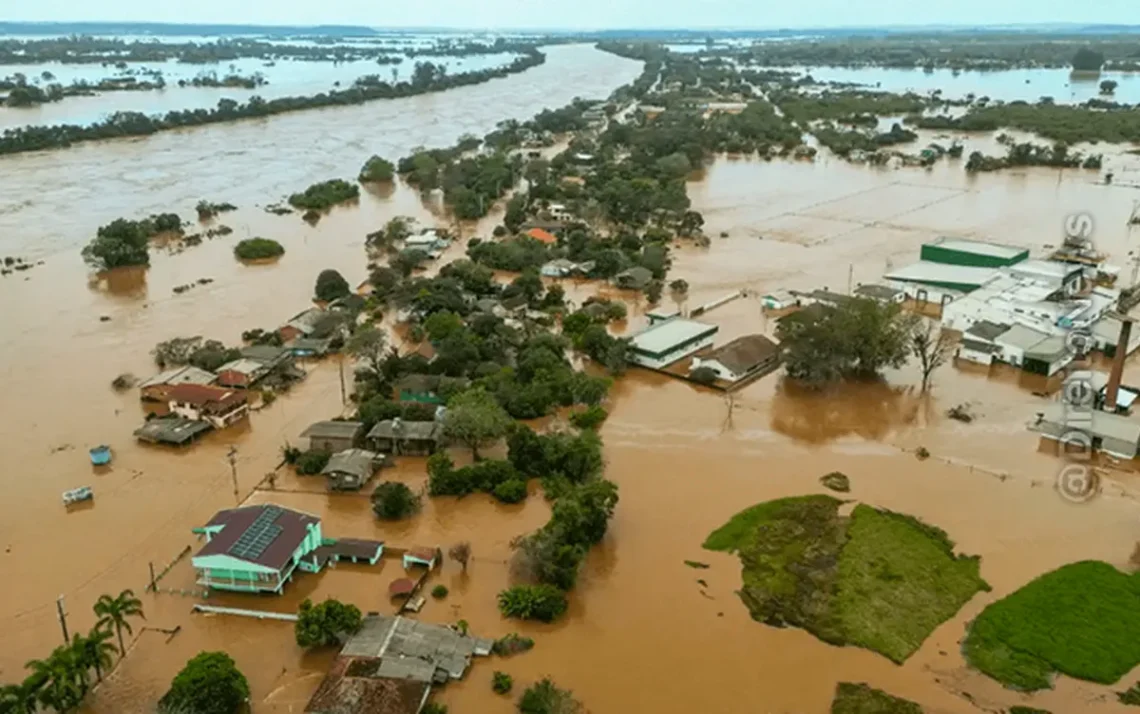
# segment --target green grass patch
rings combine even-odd
[[[923,714],[923,710],[917,703],[894,696],[873,688],[865,684],[856,684],[841,682],[837,685],[831,708],[831,714]]]
[[[978,590],[989,588],[980,577],[977,557],[954,556],[953,545],[944,532],[910,517],[859,505],[848,519],[839,515],[840,501],[829,496],[815,495],[774,500],[745,510],[707,538],[705,548],[738,552],[743,566],[741,597],[754,619],[770,625],[801,627],[827,642],[839,645],[853,644],[873,650],[897,662],[905,661],[937,626],[954,615]]]
[[[1140,575],[1128,575],[1103,562],[1084,561],[1067,565],[1041,576],[1010,595],[988,606],[972,624],[964,644],[964,653],[968,663],[1009,687],[1026,690],[1049,688],[1055,673],[1104,684],[1113,684],[1140,663]]]
[[[820,478],[820,483],[827,488],[837,492],[846,493],[850,491],[850,484],[849,477],[840,472],[831,472]]]

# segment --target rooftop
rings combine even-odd
[[[462,677],[473,655],[489,652],[491,641],[462,635],[447,626],[424,623],[400,617],[369,615],[364,620],[361,630],[347,641],[341,652],[341,657],[364,657],[399,661],[418,660],[429,665],[421,672],[409,672],[407,676],[414,679],[426,676],[429,682],[436,669],[443,669],[453,680]]]
[[[246,394],[242,391],[195,384],[179,384],[171,387],[167,392],[168,401],[191,405],[200,408],[215,407],[221,409],[226,409],[247,402]]]
[[[857,287],[854,291],[855,295],[857,296],[880,300],[891,300],[900,294],[899,290],[887,286],[875,284],[868,284]]]
[[[1051,362],[1062,357],[1071,352],[1065,337],[1057,335],[1049,336],[1035,344],[1030,348],[1025,351],[1026,356]]]
[[[965,334],[985,340],[992,340],[1008,331],[1011,325],[1000,323],[996,323],[985,320],[980,320],[965,331]]]
[[[220,511],[207,523],[207,528],[222,527],[195,556],[224,555],[266,567],[279,570],[286,566],[297,548],[308,534],[309,527],[319,524],[320,520],[311,515],[270,504],[263,504]]]
[[[715,360],[736,374],[740,374],[751,370],[779,353],[779,346],[764,335],[755,334],[740,337],[714,350],[702,359],[709,360]]]
[[[438,422],[430,421],[406,421],[393,419],[378,422],[368,434],[368,438],[424,440],[436,440],[441,427]]]
[[[430,682],[407,679],[381,678],[374,676],[359,676],[369,672],[368,664],[374,664],[378,670],[379,660],[370,661],[341,656],[336,659],[317,690],[309,701],[304,711],[311,714],[417,714],[430,689]]]
[[[715,334],[719,328],[715,325],[710,325],[682,318],[676,318],[661,322],[649,327],[632,337],[631,342],[633,349],[652,354],[663,354],[686,342]]]
[[[260,361],[246,358],[242,358],[225,364],[219,368],[218,372],[231,371],[247,375],[252,375],[265,369],[265,363]]]
[[[362,483],[368,481],[375,472],[375,465],[378,455],[370,451],[359,449],[348,449],[334,454],[321,472],[324,475],[347,474],[357,477]]]
[[[288,358],[292,354],[288,348],[267,345],[255,345],[240,349],[243,358],[264,363],[271,363]],[[322,311],[318,311],[318,318],[323,317]]]
[[[1049,336],[1047,333],[1042,332],[1021,324],[1015,324],[1008,330],[995,339],[1002,344],[1023,350],[1028,350],[1040,343]]]
[[[1012,246],[980,241],[944,236],[933,241],[928,244],[946,249],[972,253],[1006,259],[1012,259],[1028,251],[1027,249],[1019,248]]]
[[[163,417],[149,420],[141,427],[134,432],[135,436],[143,441],[176,445],[183,445],[211,429],[210,425],[205,422],[178,417]]]
[[[1080,422],[1076,422],[1066,415],[1069,408],[1061,403],[1052,403],[1044,409],[1044,421],[1070,429],[1131,443],[1140,443],[1140,421],[1127,417],[1096,410],[1082,413]]]
[[[1054,281],[1063,279],[1072,274],[1083,271],[1083,266],[1054,261],[1035,259],[1015,264],[1007,268],[1012,274],[1037,279],[1044,279]]]
[[[321,421],[311,425],[301,434],[301,438],[338,438],[353,439],[363,426],[362,422],[348,421]]]
[[[161,385],[189,384],[208,385],[213,383],[216,378],[215,374],[190,365],[186,365],[162,372],[141,383],[139,387],[144,388]]]
[[[885,275],[885,279],[905,282],[936,283],[969,286],[981,286],[998,274],[998,269],[937,263],[928,261],[920,261],[893,271]]]
[[[557,243],[557,237],[542,228],[536,227],[526,231],[526,235],[542,243],[549,245]]]

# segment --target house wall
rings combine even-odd
[[[206,415],[205,420],[218,429],[223,429],[235,423],[245,417],[249,411],[249,405],[246,403],[235,408],[224,414],[218,415]]]
[[[937,244],[926,244],[921,247],[920,254],[920,260],[947,264],[977,267],[991,267],[995,268],[1011,265],[1028,259],[1028,250],[1023,251],[1012,258],[1006,258],[980,253],[944,247]]]
[[[967,291],[959,289],[893,280],[887,280],[888,285],[904,293],[904,300],[908,298],[918,301],[923,301],[937,305],[946,305],[962,296]]]
[[[994,359],[994,354],[987,352],[977,351],[965,346],[959,345],[955,353],[956,357],[967,361],[988,366],[992,364]]]
[[[218,373],[218,377],[217,381],[219,385],[230,387],[248,387],[253,381],[249,375],[233,370],[225,370]]]
[[[353,448],[353,439],[349,438],[333,437],[310,437],[310,450],[319,451],[327,451],[333,453]]]
[[[634,349],[630,349],[630,361],[636,364],[654,369],[660,369],[670,364],[707,347],[711,347],[714,341],[715,332],[690,343],[676,347],[662,355],[651,355],[639,352]]]

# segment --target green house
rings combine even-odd
[[[437,375],[413,374],[402,378],[396,385],[399,402],[415,402],[427,404],[444,405],[451,396],[467,387],[469,383],[464,379]]]
[[[220,511],[204,526],[193,531],[205,536],[207,542],[191,560],[198,576],[198,584],[214,589],[244,592],[261,592],[280,593],[298,568],[315,573],[324,563],[314,558],[305,559],[324,544],[319,519],[311,515],[267,504]]]
[[[935,263],[984,268],[997,268],[1010,266],[1028,259],[1029,255],[1028,249],[986,242],[948,237],[942,237],[921,246],[920,260]]]

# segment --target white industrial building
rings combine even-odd
[[[1071,297],[1072,278],[1061,275],[1059,270],[1052,278],[1039,272],[1032,278],[1026,272],[1019,276],[1009,272],[1018,266],[1002,269],[1001,273],[978,289],[942,307],[942,326],[964,333],[974,324],[981,321],[1008,325],[1021,324],[1047,334],[1063,335],[1075,328],[1091,329],[1108,312],[1114,309],[1118,298],[1118,290],[1098,287],[1083,296]]]
[[[654,324],[632,337],[630,342],[629,359],[635,364],[654,369],[660,369],[713,344],[714,337],[719,328],[715,325],[710,325],[678,317]]]

